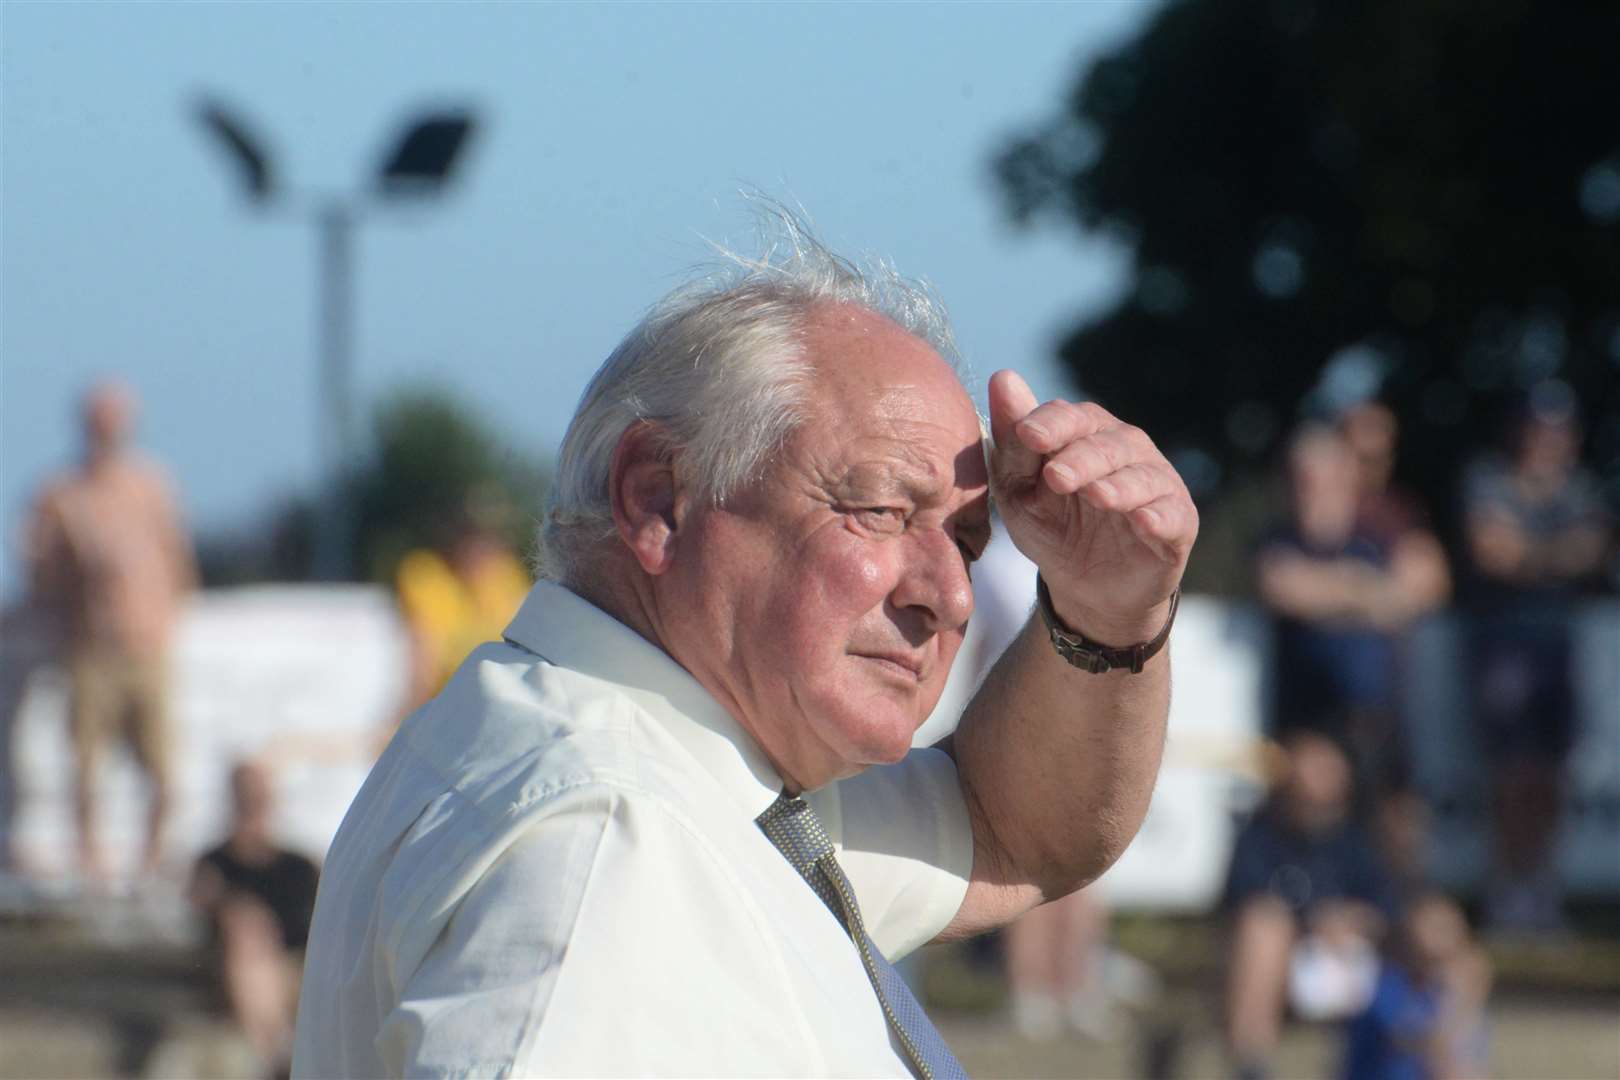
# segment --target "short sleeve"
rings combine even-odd
[[[896,765],[874,767],[813,794],[809,798],[839,850],[839,861],[855,889],[869,933],[889,959],[896,959],[927,943],[940,933],[961,908],[971,874],[973,851],[972,829],[952,758],[937,749],[916,749]]]
[[[473,885],[404,986],[400,1003],[384,1022],[377,1047],[392,1076],[517,1076],[758,1075],[765,1060],[797,1058],[818,1069],[808,1031],[791,1019],[786,1000],[763,1001],[739,988],[737,973],[781,966],[762,936],[742,889],[692,827],[657,800],[632,790],[592,784],[571,791],[515,839]]]
[[[390,1076],[508,1075],[547,1010],[590,872],[612,816],[610,796],[576,798],[567,811],[546,815],[516,838],[459,900],[442,931],[413,970],[399,972],[399,1002],[384,1019],[374,1045]]]
[[[1245,901],[1256,894],[1267,891],[1274,861],[1270,856],[1270,846],[1266,840],[1263,823],[1258,819],[1253,819],[1241,830],[1234,846],[1222,897],[1222,908],[1232,913]]]

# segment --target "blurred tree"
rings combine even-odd
[[[1454,537],[1456,476],[1466,459],[1501,442],[1505,423],[1532,392],[1573,394],[1610,497],[1620,493],[1620,5],[1608,0],[1549,5],[1520,0],[1382,0],[1340,5],[1294,0],[1185,0],[1164,5],[1139,36],[1085,71],[1057,118],[1015,140],[995,162],[1002,189],[1018,222],[1053,219],[1116,238],[1135,254],[1134,282],[1114,308],[1068,334],[1060,352],[1085,393],[1146,427],[1172,455],[1201,499],[1247,489],[1303,410],[1328,409],[1379,386],[1403,424],[1400,476],[1426,497],[1445,534]]]
[[[356,523],[354,564],[365,579],[390,584],[399,561],[408,550],[441,545],[473,518],[502,537],[515,551],[528,553],[548,469],[511,452],[480,418],[448,392],[434,387],[415,387],[396,392],[376,407],[371,446],[350,484]],[[205,537],[199,546],[205,585],[220,585],[269,580],[307,580],[311,573],[312,531],[317,523],[309,499],[295,499],[271,513],[269,527]]]
[[[313,501],[307,497],[295,497],[282,501],[247,528],[231,527],[200,532],[197,542],[199,574],[203,587],[215,588],[275,581],[305,581],[311,577],[315,517]]]
[[[369,580],[391,582],[399,560],[410,549],[443,545],[472,519],[501,536],[517,552],[530,550],[546,470],[507,449],[479,418],[447,392],[432,388],[412,388],[395,393],[376,410],[372,454],[354,481],[358,527],[356,564]]]

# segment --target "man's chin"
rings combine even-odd
[[[837,779],[853,775],[871,766],[896,764],[911,750],[911,740],[920,724],[914,706],[916,701],[902,703],[882,698],[865,698],[857,709],[845,701],[810,722],[812,730],[821,733],[820,746],[836,759]]]
[[[860,748],[862,752],[860,759],[868,765],[890,765],[900,762],[911,749],[911,738],[919,724],[904,725],[897,723],[894,727],[892,734],[884,733],[873,738]]]

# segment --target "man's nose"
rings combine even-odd
[[[930,630],[936,633],[959,629],[967,623],[974,606],[972,586],[962,554],[954,541],[942,531],[932,531],[909,536],[905,564],[891,599],[898,608],[917,611],[925,616]]]

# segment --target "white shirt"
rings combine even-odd
[[[753,822],[779,795],[783,782],[754,742],[698,683],[659,648],[565,589],[542,582],[529,596],[501,643],[479,647],[435,700],[405,722],[354,801],[327,857],[306,957],[293,1070],[298,1076],[463,1075],[907,1075],[855,949],[831,913]],[[972,864],[971,830],[952,761],[939,751],[924,750],[809,795],[853,883],[871,936],[894,959],[936,936],[960,908]]]

